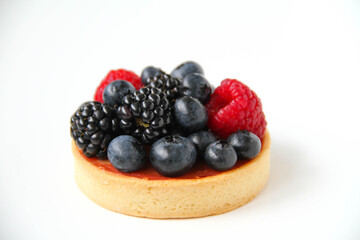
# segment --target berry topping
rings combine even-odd
[[[180,80],[181,81],[188,75],[192,73],[197,73],[204,74],[204,72],[201,66],[197,63],[192,61],[189,61],[182,64],[177,67],[172,71],[171,76]]]
[[[136,88],[134,89],[138,89],[142,87],[142,84],[140,78],[134,73],[133,72],[122,69],[117,69],[119,70],[111,70],[103,80],[97,88],[95,93],[94,100],[103,103],[103,92],[106,86],[111,82],[117,80],[124,80],[129,82]]]
[[[163,136],[168,135],[169,127],[172,121],[172,108],[169,101],[164,93],[158,88],[144,87],[124,97],[123,101],[125,105],[117,107],[117,114],[120,120],[120,126],[125,132],[134,136],[144,143],[149,144]]]
[[[237,160],[237,156],[235,151],[233,147],[231,145],[224,141],[216,141],[208,146],[205,151],[205,160],[208,165],[212,168],[219,171],[223,171],[231,169],[235,164]]]
[[[179,94],[179,88],[180,82],[177,78],[173,78],[169,75],[164,73],[161,74],[147,79],[145,85],[151,87],[155,88],[159,88],[161,91],[165,93],[168,99],[168,100],[172,101],[178,98]]]
[[[198,158],[202,158],[204,155],[205,150],[209,144],[210,144],[216,141],[217,140],[215,136],[211,132],[207,131],[199,131],[188,136],[188,137],[194,144],[196,146]]]
[[[196,160],[197,155],[195,146],[189,139],[179,136],[167,136],[155,142],[151,147],[149,155],[149,158],[153,167],[161,174],[165,176],[172,177],[178,176],[183,174],[187,172],[194,164]]]
[[[225,139],[232,133],[240,129],[244,129],[254,133],[261,139],[262,139],[265,133],[266,126],[266,122],[264,114],[262,110],[262,105],[260,100],[256,94],[249,87],[235,79],[227,79],[222,81],[221,85],[215,89],[214,93],[211,95],[210,100],[206,106],[209,115],[208,126],[214,133]]]
[[[202,74],[197,73],[193,73],[188,75],[187,75],[183,80],[180,92],[182,96],[190,96],[196,98],[201,102],[204,103],[208,102],[209,99],[211,94],[211,86],[210,84],[205,78]]]
[[[163,72],[160,68],[156,68],[152,66],[149,66],[147,67],[142,71],[141,76],[141,82],[145,85],[146,85],[148,78],[152,78],[159,75],[163,74]]]
[[[108,146],[107,155],[110,162],[116,169],[122,172],[132,172],[140,170],[144,166],[146,162],[146,151],[144,146],[140,142],[140,141],[133,137],[128,135],[122,135],[113,139]]]
[[[153,167],[161,174],[165,176],[174,177],[184,174],[194,165],[196,159],[204,161],[212,168],[218,171],[224,171],[232,168],[238,159],[252,159],[258,155],[261,149],[261,142],[266,130],[266,122],[260,99],[249,87],[235,79],[224,79],[211,95],[213,87],[203,75],[204,71],[200,65],[195,62],[187,61],[175,68],[170,76],[159,68],[151,66],[146,67],[139,78],[135,73],[122,69],[110,71],[97,88],[93,101],[83,103],[71,117],[71,135],[77,146],[86,157],[108,158],[111,164],[118,170],[122,172],[131,172],[140,170],[146,163],[147,159],[146,145],[151,145],[148,157]],[[218,137],[228,141],[216,141]]]
[[[238,159],[252,159],[256,157],[259,153],[261,149],[261,143],[260,139],[256,135],[251,132],[244,130],[240,130],[230,135],[227,140],[228,143],[233,146],[237,154]]]
[[[194,98],[188,96],[184,96],[184,97],[177,99],[174,105],[174,111],[175,119],[178,125],[184,130],[190,133],[203,129],[206,125],[208,117],[205,107],[202,105],[200,101]]]
[[[83,103],[71,117],[71,136],[75,141],[78,148],[83,151],[84,155],[88,157],[97,157],[101,159],[106,158],[106,152],[108,145],[112,139],[120,133],[119,122],[116,117],[115,110],[109,105],[94,101]]]
[[[122,105],[124,96],[125,96],[132,93],[136,90],[132,84],[131,83],[124,80],[116,80],[107,85],[104,90],[103,95],[103,99],[105,103],[111,105],[111,106],[118,105]]]

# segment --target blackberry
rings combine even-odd
[[[116,115],[115,109],[108,105],[96,101],[84,102],[71,117],[71,136],[75,141],[79,149],[83,151],[84,155],[88,157],[96,157],[101,159],[105,159],[107,154],[107,148],[111,140],[115,137],[120,134],[119,120]]]
[[[126,132],[124,133],[130,134],[146,144],[150,144],[161,137],[168,134],[170,126],[172,122],[172,106],[165,93],[160,90],[160,89],[147,86],[140,89],[124,97],[123,101],[124,105],[116,107],[117,114],[120,121],[120,128]]]
[[[167,74],[163,72],[162,73],[149,78],[146,80],[145,85],[149,87],[162,89],[160,90],[165,93],[167,97],[171,102],[175,100],[180,96],[179,93],[180,82],[178,79],[174,78]]]

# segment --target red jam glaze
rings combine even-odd
[[[83,155],[81,151],[78,150],[84,159],[99,168],[110,172],[125,176],[134,177],[149,180],[157,180],[180,179],[197,179],[212,176],[218,175],[222,172],[211,169],[205,162],[204,160],[198,161],[196,163],[187,173],[177,177],[168,177],[160,175],[153,167],[149,164],[142,169],[138,171],[129,173],[125,173],[121,172],[114,168],[108,160],[101,160],[94,158],[89,158]],[[237,168],[248,162],[250,160],[238,160],[233,169]]]

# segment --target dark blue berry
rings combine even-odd
[[[109,144],[107,152],[107,156],[111,164],[118,170],[122,172],[132,172],[140,170],[145,164],[146,160],[146,151],[144,147],[140,142],[140,141],[133,137],[128,135],[121,135],[112,140]]]
[[[192,73],[198,73],[203,74],[204,72],[201,66],[197,63],[192,61],[188,61],[180,65],[173,70],[171,74],[172,77],[176,78],[182,82],[183,79],[188,75]]]
[[[227,142],[233,146],[236,151],[239,160],[240,159],[252,159],[256,157],[259,153],[261,149],[261,141],[258,136],[253,133],[246,130],[238,130],[238,131],[232,134],[228,137]]]
[[[141,76],[141,82],[145,85],[147,84],[147,80],[156,76],[163,74],[163,72],[160,68],[156,68],[152,66],[148,66],[142,71]]]
[[[184,96],[184,97],[177,99],[174,105],[174,111],[175,119],[178,125],[184,130],[190,133],[203,129],[206,126],[208,118],[207,112],[205,108],[200,101],[194,98],[188,96]]]
[[[197,73],[194,73],[187,75],[183,80],[180,92],[181,96],[190,96],[198,99],[200,102],[205,103],[210,99],[210,96],[212,91],[210,83],[208,82],[202,74]]]
[[[237,160],[237,156],[235,151],[233,147],[225,141],[217,141],[207,146],[205,151],[205,155],[204,155],[206,163],[212,168],[219,171],[225,171],[231,169],[235,164]]]
[[[189,139],[179,136],[166,136],[156,141],[151,147],[149,155],[149,158],[152,165],[159,173],[165,176],[172,177],[178,176],[183,174],[190,170],[194,164],[196,160],[197,155],[195,146]]]
[[[104,90],[103,95],[104,102],[112,106],[117,105],[123,105],[123,98],[127,95],[132,93],[136,90],[134,86],[129,82],[124,80],[117,80],[110,83],[106,86]]]
[[[217,140],[213,133],[212,133],[208,131],[199,131],[188,136],[189,139],[193,142],[197,149],[197,152],[198,158],[202,158],[204,155],[205,150],[209,144],[210,144],[216,141]]]

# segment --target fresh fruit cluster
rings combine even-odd
[[[233,79],[225,79],[217,89],[212,94],[212,87],[204,76],[204,72],[201,66],[195,62],[189,61],[180,65],[169,74],[158,68],[151,66],[145,68],[139,78],[135,73],[122,69],[110,71],[97,88],[93,101],[83,103],[71,117],[71,135],[79,149],[88,157],[95,157],[101,159],[108,159],[115,168],[122,172],[130,172],[137,171],[144,167],[147,160],[162,175],[172,177],[181,175],[190,170],[197,160],[203,159],[212,168],[218,171],[224,171],[232,168],[239,159],[251,159],[257,156],[261,149],[261,141],[266,131],[266,123],[260,100],[252,90],[242,83]]]

